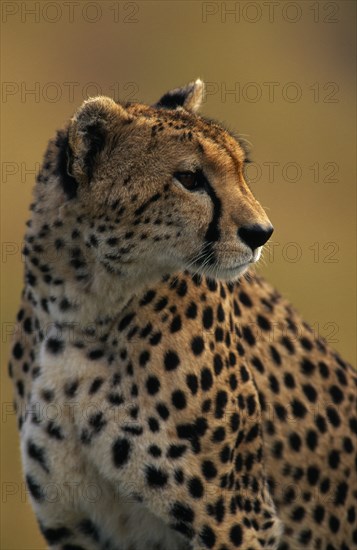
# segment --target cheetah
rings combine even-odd
[[[356,372],[319,338],[285,299],[252,269],[274,229],[243,176],[248,154],[244,141],[218,123],[196,114],[203,100],[204,84],[199,80],[168,92],[154,105],[118,103],[104,96],[88,99],[49,145],[37,178],[25,240],[25,281],[8,371],[13,381],[24,474],[41,532],[52,550],[297,550],[303,548],[322,550],[351,550],[357,546],[356,509]]]

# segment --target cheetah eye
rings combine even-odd
[[[191,191],[195,191],[204,188],[204,178],[203,174],[199,171],[194,172],[190,171],[183,172],[174,172],[174,176],[187,190]]]

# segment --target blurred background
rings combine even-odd
[[[355,362],[356,311],[355,278],[355,180],[355,71],[354,67],[356,10],[355,1],[248,1],[231,2],[203,1],[111,1],[40,2],[1,2],[2,42],[2,181],[1,192],[2,286],[1,291],[2,371],[1,550],[43,550],[45,545],[36,525],[22,478],[15,418],[11,408],[12,390],[7,374],[7,354],[22,285],[23,264],[20,252],[34,178],[48,140],[66,121],[86,97],[101,94],[125,101],[154,102],[167,90],[200,76],[207,84],[207,96],[203,108],[204,114],[222,121],[242,134],[252,145],[252,160],[247,172],[253,189],[276,228],[259,269],[300,311],[316,332],[325,338],[349,361]]]

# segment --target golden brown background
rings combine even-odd
[[[144,1],[1,2],[2,42],[2,273],[2,377],[1,550],[44,549],[45,545],[38,531],[22,480],[15,420],[11,410],[12,388],[5,372],[10,336],[22,285],[21,245],[34,176],[48,139],[66,120],[86,96],[101,93],[123,100],[155,101],[165,91],[199,76],[207,82],[208,93],[203,112],[226,123],[243,134],[253,145],[254,164],[248,170],[255,193],[267,209],[276,229],[260,269],[297,307],[316,330],[349,360],[354,362],[356,325],[355,318],[355,93],[354,66],[356,7],[355,1],[246,2]]]

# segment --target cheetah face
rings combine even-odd
[[[199,80],[181,89],[174,90],[165,95],[153,106],[138,104],[121,105],[106,97],[98,97],[86,101],[72,119],[68,132],[67,165],[67,192],[71,185],[68,178],[72,179],[71,203],[76,207],[80,206],[86,218],[93,221],[85,236],[87,246],[96,245],[96,259],[109,271],[129,276],[133,269],[167,273],[183,269],[225,280],[234,280],[259,259],[262,247],[274,231],[264,211],[253,195],[244,178],[245,151],[237,139],[217,123],[195,114],[202,100],[203,84]]]

